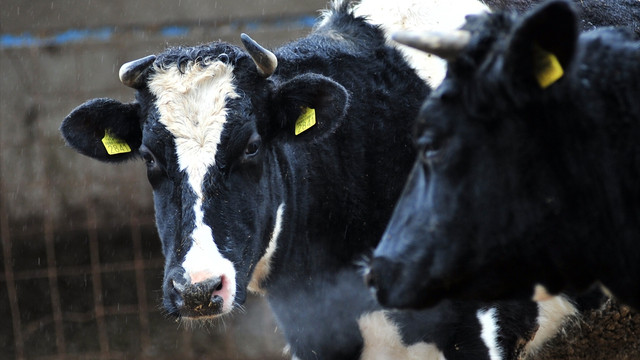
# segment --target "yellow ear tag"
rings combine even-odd
[[[534,67],[537,80],[541,88],[545,89],[561,78],[565,74],[556,56],[551,53],[546,51],[538,46],[534,46]]]
[[[109,130],[105,130],[105,134],[103,138],[102,137],[102,142],[106,150],[109,155],[113,155],[123,153],[127,153],[132,151],[128,144],[123,140],[115,137],[111,134]]]
[[[296,121],[295,126],[295,134],[296,136],[314,126],[316,122],[315,110],[311,108],[304,108],[300,116]]]

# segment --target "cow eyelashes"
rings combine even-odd
[[[144,160],[146,164],[147,168],[147,175],[150,182],[153,187],[159,178],[163,171],[155,156],[145,145],[141,145],[139,152],[141,156]]]
[[[157,166],[157,161],[154,154],[144,145],[141,145],[140,149],[139,147],[139,152],[141,156],[144,160],[148,168],[149,167]]]
[[[442,158],[443,149],[446,143],[446,139],[444,136],[437,134],[437,132],[431,129],[428,129],[423,132],[422,136],[418,139],[417,144],[421,157],[423,161],[430,165],[434,164]]]
[[[245,157],[251,157],[257,154],[260,148],[261,144],[262,144],[260,135],[256,133],[251,136],[247,143],[247,145],[244,152]]]

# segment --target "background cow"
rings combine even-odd
[[[613,26],[623,26],[627,27],[635,32],[637,36],[640,36],[640,2],[636,0],[613,0],[609,1],[597,0],[572,0],[579,14],[579,28],[583,30],[593,30],[600,27]],[[530,9],[543,2],[543,0],[486,0],[483,2],[493,10],[511,10],[520,13],[524,13]]]
[[[373,257],[370,279],[382,304],[401,307],[426,307],[446,298],[499,299],[530,295],[534,284],[540,283],[553,293],[566,289],[581,290],[599,280],[621,300],[637,308],[640,304],[640,150],[640,58],[640,44],[629,30],[619,29],[598,30],[578,35],[576,14],[570,3],[557,1],[543,5],[521,18],[502,13],[472,17],[445,50],[432,47],[427,36],[407,35],[401,40],[449,58],[449,72],[443,84],[426,100],[418,119],[415,136],[419,156],[385,234]]]

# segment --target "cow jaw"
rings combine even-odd
[[[262,287],[262,283],[269,275],[271,268],[271,261],[277,247],[277,241],[282,229],[282,221],[284,209],[284,203],[281,203],[278,208],[276,214],[276,218],[274,226],[267,249],[266,248],[265,253],[259,261],[256,266],[248,286],[248,290],[260,294],[265,294],[266,292]]]
[[[182,265],[184,280],[173,280],[173,285],[184,300],[177,306],[182,317],[204,317],[221,315],[230,312],[233,308],[236,295],[236,271],[233,263],[221,254],[214,240],[211,228],[204,223],[203,196],[203,184],[208,170],[215,165],[215,158],[224,126],[227,121],[227,100],[238,97],[233,81],[233,66],[221,61],[207,61],[203,63],[190,63],[180,69],[176,66],[165,67],[157,67],[149,83],[149,88],[156,98],[156,105],[160,116],[159,120],[174,137],[179,169],[186,174],[188,185],[195,196],[193,207],[193,230],[186,240],[191,242]],[[191,292],[206,292],[199,298],[189,302],[195,297]],[[201,311],[203,307],[209,306],[209,310]]]

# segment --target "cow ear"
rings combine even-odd
[[[317,139],[331,133],[342,124],[346,114],[349,102],[349,95],[347,91],[342,85],[327,77],[317,74],[303,74],[279,85],[273,93],[272,103],[275,113],[275,117],[278,121],[276,132],[302,140]]]
[[[564,1],[551,1],[536,8],[523,17],[517,24],[511,36],[507,49],[504,70],[509,78],[524,81],[527,87],[536,82],[538,87],[544,89],[561,79],[569,66],[574,55],[578,34],[578,19],[571,3]]]
[[[135,103],[126,104],[110,99],[101,98],[91,100],[74,109],[63,121],[60,130],[67,144],[82,154],[101,161],[112,162],[120,162],[136,156],[142,140],[142,134],[140,120],[139,104]]]

